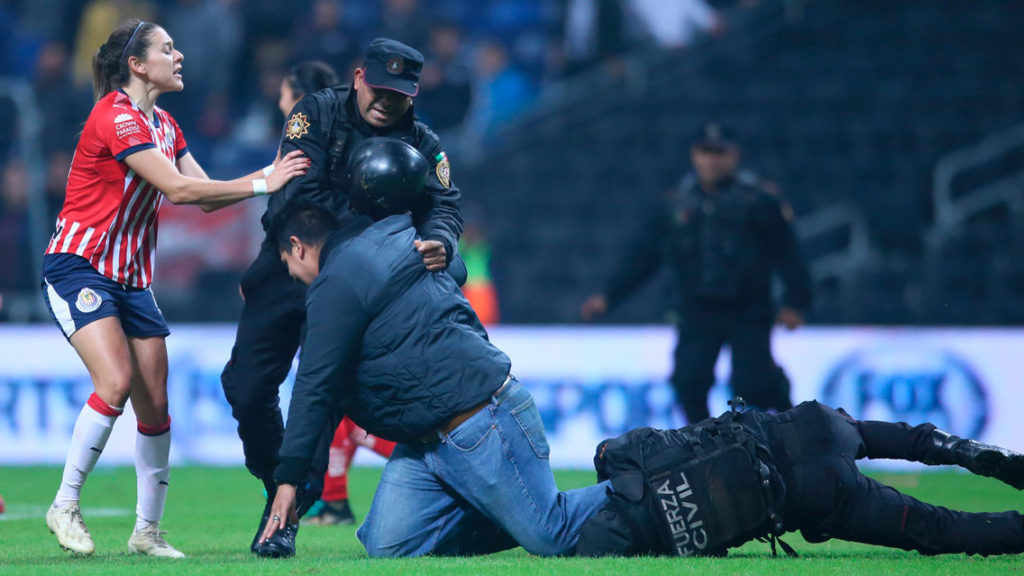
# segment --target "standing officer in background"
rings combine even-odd
[[[269,203],[262,220],[265,230],[288,202],[300,198],[322,204],[343,221],[350,218],[347,173],[350,154],[361,141],[374,136],[389,136],[404,141],[420,151],[430,164],[424,198],[412,209],[413,223],[420,239],[414,243],[428,271],[445,270],[455,253],[462,226],[459,189],[451,184],[449,163],[435,133],[414,118],[413,98],[417,93],[423,58],[419,51],[394,40],[379,38],[369,44],[362,67],[355,70],[352,86],[338,86],[307,95],[292,108],[284,127],[280,154],[302,149],[312,164],[305,176],[294,180]],[[279,403],[279,388],[288,373],[301,340],[305,316],[305,286],[292,280],[275,246],[268,238],[240,283],[245,301],[230,359],[222,374],[222,385],[235,417],[249,471],[264,482],[268,495],[267,511],[276,491],[273,476],[284,429]],[[300,515],[319,497],[326,468],[328,449],[334,430],[325,428],[321,445],[301,494]],[[250,549],[261,556],[294,553],[294,531],[269,549],[254,539]]]
[[[715,379],[714,368],[722,344],[729,343],[732,354],[731,386],[734,394],[743,397],[753,408],[783,410],[792,407],[789,380],[771,355],[770,336],[774,320],[792,330],[801,325],[811,302],[810,277],[788,217],[788,210],[777,197],[763,189],[754,177],[738,169],[740,152],[732,129],[712,122],[701,127],[690,149],[695,172],[687,175],[671,193],[666,207],[655,214],[621,261],[605,292],[587,298],[580,313],[587,322],[607,312],[653,276],[663,261],[672,266],[674,307],[677,315],[678,339],[672,383],[689,424],[709,417],[707,398]],[[773,274],[779,273],[786,288],[778,312],[772,296]]]

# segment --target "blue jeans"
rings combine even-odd
[[[490,403],[447,435],[441,435],[438,442],[419,444],[398,444],[385,467],[370,510],[357,535],[371,557],[487,554],[520,545],[532,554],[549,556],[572,553],[582,524],[607,502],[607,482],[563,493],[558,490],[549,464],[549,449],[538,410],[530,393],[513,379]]]

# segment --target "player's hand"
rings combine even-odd
[[[268,193],[273,193],[283,188],[285,184],[295,177],[305,174],[310,165],[310,161],[301,150],[294,150],[283,157],[270,175],[266,177],[267,187]]]
[[[802,325],[805,321],[803,314],[795,309],[784,307],[779,310],[777,317],[776,323],[784,325],[789,330],[793,330]]]
[[[287,522],[298,523],[298,518],[296,510],[296,486],[288,484],[280,484],[277,489],[275,498],[271,508],[271,515],[266,524],[260,539],[261,544],[271,537],[278,529],[284,529]]]
[[[442,270],[447,266],[445,245],[441,242],[436,240],[417,240],[414,240],[414,248],[422,255],[424,263],[427,269],[432,272]]]
[[[606,313],[608,308],[608,304],[607,297],[603,294],[595,294],[586,299],[582,305],[580,314],[583,321],[589,322],[598,317]]]

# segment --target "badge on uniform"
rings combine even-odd
[[[450,165],[445,153],[441,152],[434,158],[437,162],[436,171],[436,175],[443,186],[447,188],[450,187]]]
[[[79,291],[76,302],[76,308],[83,313],[90,313],[96,311],[102,303],[102,298],[89,287],[83,288]]]
[[[310,124],[306,115],[302,113],[294,113],[287,122],[286,135],[289,140],[293,140],[301,137],[307,134]]]

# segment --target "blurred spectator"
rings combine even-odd
[[[67,180],[71,165],[73,150],[60,149],[52,152],[46,158],[46,170],[44,179],[45,193],[45,207],[46,211],[44,223],[49,226],[55,223],[63,205]]]
[[[18,127],[17,122],[19,117],[17,113],[17,108],[13,100],[7,95],[0,93],[0,172],[1,174],[10,158],[18,133]]]
[[[212,141],[226,135],[230,128],[228,123],[231,115],[224,112],[223,105],[232,83],[232,73],[242,47],[241,19],[236,0],[174,0],[161,9],[165,29],[173,36],[176,45],[186,47],[183,64],[183,73],[188,92],[167,94],[162,97],[161,107],[171,111],[189,138],[190,149],[195,157],[206,158]],[[208,108],[214,110],[216,114],[207,113]]]
[[[507,50],[500,42],[489,40],[480,44],[475,63],[475,83],[470,111],[466,121],[463,154],[480,150],[480,145],[494,136],[501,127],[515,119],[520,113],[531,105],[536,95],[536,90],[529,78],[509,62]]]
[[[84,88],[78,88],[72,83],[66,45],[56,42],[49,42],[42,47],[36,60],[33,87],[37,105],[42,116],[41,144],[43,153],[48,155],[73,152],[79,133],[92,107],[92,92]]]
[[[385,0],[382,9],[380,19],[380,26],[377,35],[398,40],[416,49],[421,49],[427,43],[431,21],[422,7],[419,0]]]
[[[644,26],[646,30],[657,45],[667,48],[680,48],[692,44],[701,33],[717,33],[721,28],[721,22],[715,11],[703,0],[629,0],[630,6]]]
[[[78,28],[73,57],[72,71],[74,83],[78,86],[91,86],[92,78],[92,58],[101,45],[105,42],[111,30],[115,28],[120,21],[130,17],[150,21],[154,14],[152,3],[146,0],[91,0],[85,8]]]
[[[604,62],[619,57],[625,49],[626,41],[623,0],[567,0],[564,9],[564,39],[561,54],[561,67],[567,77],[582,71],[599,62]]]
[[[33,0],[29,2],[21,2],[19,23],[23,31],[31,36],[44,41],[69,41],[73,39],[85,4],[82,0]]]
[[[465,118],[469,109],[472,93],[468,56],[462,44],[462,31],[456,24],[444,23],[435,26],[431,29],[429,43],[425,54],[426,62],[422,71],[417,106],[417,114],[437,132],[443,132],[461,125]]]
[[[496,325],[500,319],[498,296],[492,277],[492,251],[485,232],[485,225],[476,207],[468,203],[464,208],[464,230],[459,242],[459,252],[465,263],[468,275],[462,291],[484,326]]]
[[[282,124],[278,108],[278,99],[280,87],[284,76],[281,71],[286,69],[290,53],[287,43],[279,41],[264,41],[255,48],[255,60],[257,65],[256,76],[258,92],[249,104],[242,117],[235,126],[232,136],[232,141],[247,148],[255,148],[265,151],[271,149],[270,158],[276,153],[276,145],[280,137]]]
[[[17,67],[15,33],[17,29],[16,14],[9,6],[9,1],[0,0],[0,76],[13,75],[18,72]]]
[[[339,0],[314,0],[310,17],[301,21],[295,35],[298,40],[293,58],[298,61],[321,60],[338,69],[343,69],[355,58],[361,55],[361,46],[355,33],[345,19],[347,6]]]
[[[0,245],[5,247],[0,253],[0,292],[27,291],[35,288],[39,273],[33,269],[32,258],[30,251],[32,244],[27,222],[28,182],[28,174],[25,165],[19,161],[11,161],[3,171],[2,190],[0,190]]]

